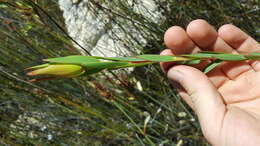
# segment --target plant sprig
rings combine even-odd
[[[100,72],[104,70],[114,70],[124,68],[141,66],[163,62],[175,62],[179,64],[199,64],[203,60],[211,60],[211,63],[204,69],[204,73],[207,73],[219,65],[224,61],[235,61],[256,60],[260,60],[260,53],[252,53],[244,55],[240,54],[232,54],[212,52],[201,52],[194,54],[187,54],[172,56],[167,56],[148,54],[140,55],[132,57],[111,57],[89,56],[80,56],[78,55],[74,56],[70,56],[55,58],[43,59],[48,63],[28,68],[29,70],[34,70],[26,74],[32,76],[42,75],[46,75],[49,77],[45,77],[31,80],[32,81],[38,81],[46,79],[60,78],[62,77],[66,78],[79,76],[84,75],[89,75]]]

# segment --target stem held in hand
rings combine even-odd
[[[233,61],[256,60],[260,60],[260,53],[251,53],[246,55],[236,54],[231,54],[211,52],[202,52],[195,54],[187,54],[175,56],[167,56],[148,54],[141,55],[133,57],[111,57],[89,56],[70,56],[55,58],[45,59],[44,61],[48,62],[48,63],[28,68],[28,69],[33,70],[26,75],[33,76],[43,75],[48,77],[43,77],[38,79],[34,79],[30,81],[38,81],[47,79],[64,78],[68,78],[75,77],[83,75],[89,75],[100,72],[104,70],[112,70],[131,67],[135,67],[162,62],[178,62],[182,64],[198,64],[202,60],[212,60],[212,63],[207,66],[204,70],[204,73],[206,73],[213,69],[224,61]]]

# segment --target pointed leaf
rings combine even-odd
[[[47,63],[45,64],[43,64],[31,67],[25,69],[25,70],[38,69],[43,68],[49,66],[49,64]]]
[[[205,74],[207,73],[222,63],[222,61],[221,60],[217,60],[213,62],[206,67],[203,71]]]

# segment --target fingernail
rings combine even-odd
[[[181,82],[179,81],[183,79],[183,73],[179,71],[174,69],[170,69],[167,74],[167,77],[172,80],[179,82]]]

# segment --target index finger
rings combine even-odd
[[[172,26],[166,31],[164,37],[164,41],[166,45],[170,50],[171,48],[172,53],[176,55],[182,54],[186,54],[198,52],[200,50],[189,37],[186,32],[182,27],[176,26]]]

